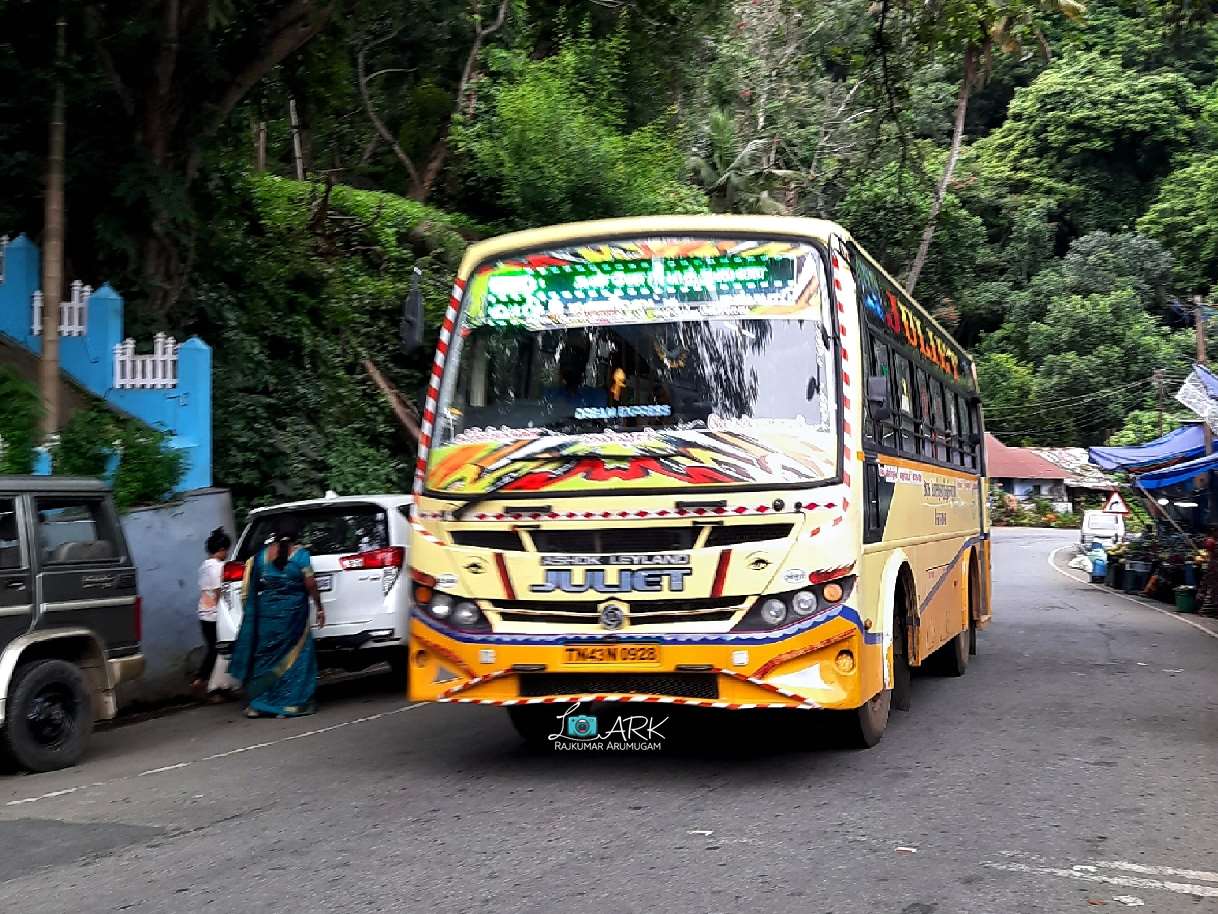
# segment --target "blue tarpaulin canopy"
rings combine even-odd
[[[1141,488],[1149,490],[1160,489],[1189,482],[1211,470],[1218,470],[1218,454],[1212,454],[1161,469],[1142,473],[1137,478],[1137,483]]]
[[[1200,424],[1184,426],[1146,444],[1135,446],[1111,447],[1093,447],[1089,449],[1089,459],[1103,470],[1124,470],[1137,473],[1184,460],[1192,460],[1205,454],[1205,433]],[[1216,392],[1218,392],[1218,377],[1210,374]]]
[[[1201,380],[1206,391],[1211,398],[1218,399],[1218,376],[1202,365],[1198,364],[1193,367],[1197,377]]]

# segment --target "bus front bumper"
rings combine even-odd
[[[732,709],[767,708],[810,708],[845,709],[858,707],[884,686],[889,649],[881,635],[867,631],[849,609],[822,620],[815,618],[784,632],[744,637],[737,635],[621,635],[613,640],[600,635],[470,635],[443,630],[416,615],[411,621],[410,654],[410,696],[411,700],[508,706],[572,702],[650,702]],[[657,658],[643,662],[571,662],[569,646],[656,646]]]

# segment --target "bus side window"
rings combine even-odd
[[[962,406],[967,417],[967,433],[970,440],[968,454],[970,467],[978,470],[982,470],[981,449],[985,444],[978,444],[975,448],[971,443],[972,438],[979,435],[981,430],[981,423],[977,405],[964,402]]]
[[[910,363],[907,358],[894,352],[892,356],[897,394],[897,403],[899,414],[894,418],[899,425],[900,439],[899,450],[908,454],[918,454],[918,443],[916,437],[916,424],[915,401]]]
[[[957,466],[963,466],[962,440],[958,420],[958,395],[950,386],[944,385],[944,404],[947,434],[948,462]]]
[[[935,459],[946,463],[949,457],[949,452],[946,432],[947,426],[944,415],[944,391],[941,382],[937,379],[928,377],[927,381],[930,394],[930,434],[934,447],[933,454]]]
[[[915,384],[915,394],[914,399],[916,439],[921,456],[932,459],[934,455],[933,443],[934,435],[931,400],[928,377],[924,371],[914,368],[913,373]]]
[[[960,462],[964,468],[975,469],[975,454],[969,440],[970,436],[969,429],[969,409],[966,397],[956,393],[954,398],[956,407]]]

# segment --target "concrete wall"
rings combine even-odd
[[[202,655],[202,641],[197,618],[197,570],[206,557],[203,544],[211,531],[220,525],[236,538],[230,493],[221,489],[204,489],[184,494],[179,501],[163,506],[134,510],[122,519],[122,527],[138,569],[140,593],[143,599],[143,649],[147,665],[142,680],[120,687],[120,703],[159,701],[188,694],[191,680]]]

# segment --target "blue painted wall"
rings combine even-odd
[[[184,452],[186,467],[178,488],[181,492],[212,485],[211,348],[196,336],[182,343],[178,352],[178,383],[175,388],[151,389],[114,388],[114,347],[123,340],[123,298],[107,284],[94,291],[89,301],[86,334],[78,337],[60,337],[61,369],[89,391],[151,426],[169,433],[171,446]],[[26,236],[21,235],[9,242],[3,256],[3,271],[0,283],[0,332],[33,352],[41,352],[41,337],[32,334],[32,298],[40,283],[40,251]]]

